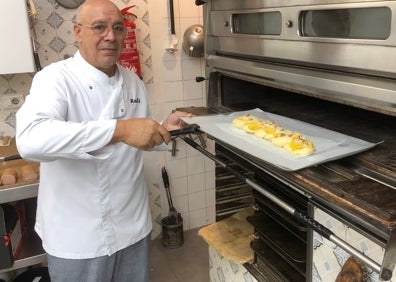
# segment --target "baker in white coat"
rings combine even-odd
[[[169,130],[180,128],[181,124],[179,117],[189,115],[182,112],[174,112],[161,124],[152,119],[149,111],[146,91],[143,83],[135,74],[116,63],[121,50],[126,31],[123,25],[123,18],[117,6],[109,0],[87,0],[78,8],[74,28],[75,37],[80,49],[72,58],[51,64],[35,75],[30,91],[23,106],[17,113],[16,139],[18,150],[23,158],[40,162],[40,178],[35,229],[41,238],[48,257],[48,266],[52,282],[148,281],[148,246],[150,239],[151,221],[147,190],[143,172],[142,151],[159,147],[170,140]]]

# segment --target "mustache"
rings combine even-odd
[[[120,49],[120,45],[116,44],[102,44],[104,45],[99,45],[99,49],[113,49],[115,50]]]

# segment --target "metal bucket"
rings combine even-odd
[[[178,217],[178,222],[176,223],[171,222],[170,218],[166,217],[161,220],[162,230],[162,243],[165,248],[177,248],[183,245],[184,241],[183,232],[183,220],[179,212]]]

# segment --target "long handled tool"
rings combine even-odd
[[[28,3],[28,11],[30,23],[30,26],[32,34],[31,38],[32,42],[33,53],[36,70],[37,72],[41,70],[42,69],[39,57],[36,46],[36,44],[35,40],[37,39],[37,35],[35,29],[33,21],[33,18],[37,18],[36,17],[38,13],[33,1],[32,0],[28,0],[27,5]]]
[[[336,236],[333,232],[301,211],[295,208],[275,195],[268,191],[259,184],[253,180],[248,178],[244,175],[234,169],[226,163],[219,159],[190,138],[182,135],[178,136],[192,147],[200,152],[220,166],[256,190],[286,211],[292,215],[299,221],[305,224],[333,243],[339,246],[363,262],[368,266],[380,274],[381,278],[388,281],[392,276],[392,271],[386,268],[382,269],[380,265],[340,238]],[[198,133],[200,130],[198,125],[195,125],[188,130],[194,133]],[[171,135],[175,135],[171,131]]]
[[[166,193],[169,206],[168,220],[168,224],[171,225],[178,224],[179,218],[178,212],[177,211],[173,205],[172,199],[171,197],[169,181],[168,175],[166,170],[164,166],[162,169],[162,176]]]
[[[0,162],[2,162],[21,159],[23,158],[18,154],[16,154],[14,155],[7,156],[1,157],[0,158]]]
[[[174,6],[173,0],[168,0],[169,2],[169,9],[170,25],[171,39],[170,46],[167,48],[166,49],[169,53],[173,54],[174,52],[178,50],[177,47],[178,43],[178,39],[176,35],[175,28]]]

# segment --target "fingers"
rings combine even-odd
[[[166,128],[161,125],[157,122],[151,119],[141,118],[134,118],[136,119],[122,120],[118,120],[115,132],[111,143],[122,142],[126,144],[137,148],[142,150],[146,150],[154,147],[159,145],[163,143],[168,143],[171,137],[169,133]]]
[[[176,112],[171,113],[165,121],[164,120],[163,126],[168,130],[172,130],[179,129],[185,126],[185,124],[182,120],[181,117],[191,117],[193,116],[191,113],[179,111],[174,111]]]

